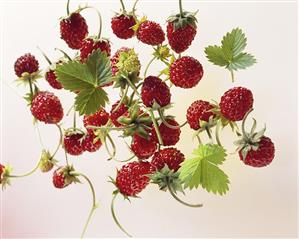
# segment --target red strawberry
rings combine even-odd
[[[120,127],[122,125],[118,122],[118,118],[122,116],[128,112],[128,108],[123,102],[117,110],[115,110],[119,103],[119,101],[117,101],[114,105],[113,103],[110,113],[110,118],[113,123],[116,127]]]
[[[169,169],[174,170],[175,172],[180,168],[180,164],[184,161],[185,157],[184,156],[180,151],[175,148],[165,148],[155,153],[152,160],[151,164],[158,170],[161,170],[166,165],[167,165]]]
[[[0,164],[0,185],[2,181],[2,174],[4,173],[5,167],[4,165]]]
[[[64,147],[67,153],[71,155],[75,155],[76,156],[82,154],[84,151],[84,149],[82,145],[82,141],[84,136],[85,135],[81,133],[71,132],[64,136]]]
[[[86,38],[82,43],[82,45],[80,51],[80,55],[81,61],[85,61],[91,53],[95,50],[99,49],[103,52],[106,52],[107,56],[110,56],[111,52],[111,48],[110,44],[108,40],[100,39]]]
[[[154,154],[157,149],[157,143],[155,142],[151,139],[146,139],[136,134],[133,136],[133,140],[131,144],[131,149],[136,156],[140,159],[146,159],[150,157]]]
[[[150,180],[148,176],[146,176],[152,172],[152,168],[150,163],[146,162],[130,162],[122,167],[121,169],[117,171],[116,184],[117,187],[121,193],[125,196],[135,196],[143,190],[148,185]]]
[[[183,27],[179,28],[175,30],[173,22],[169,22],[167,26],[167,36],[169,43],[169,44],[174,51],[179,54],[183,52],[188,49],[194,39],[197,32],[196,27],[190,24],[188,24]]]
[[[60,21],[60,29],[61,37],[67,44],[70,48],[75,49],[79,49],[82,47],[82,43],[85,38],[88,34],[88,27],[86,23],[86,20],[82,17],[80,13],[75,12],[66,18]]]
[[[253,167],[262,167],[266,166],[270,164],[274,158],[275,154],[275,148],[273,143],[270,138],[264,136],[263,135],[258,143],[258,147],[257,150],[251,149],[247,152],[245,159],[244,158],[242,154],[242,150],[239,151],[239,156],[242,161],[247,165],[249,165]]]
[[[56,124],[56,123],[60,122],[63,117],[63,109],[60,101],[58,97],[57,97],[52,93],[46,91],[42,91],[37,93],[37,94],[33,99],[31,105],[31,110],[32,114],[36,119],[45,123],[52,124]]]
[[[63,88],[62,84],[58,81],[56,76],[55,71],[51,70],[50,70],[48,71],[47,71],[45,75],[45,79],[47,80],[50,85],[51,86],[55,89],[61,89]]]
[[[200,124],[198,123],[201,121],[199,120],[208,122],[211,116],[215,118],[215,114],[210,110],[214,108],[213,107],[209,102],[200,100],[197,100],[191,104],[187,111],[187,121],[192,129],[196,130],[200,129]]]
[[[84,150],[90,152],[94,152],[98,150],[101,146],[102,145],[100,140],[98,140],[95,142],[94,143],[95,137],[96,136],[92,133],[88,133],[90,134],[87,134],[84,138],[82,142],[82,146]]]
[[[113,32],[118,38],[123,39],[127,39],[132,38],[135,34],[134,30],[132,28],[136,23],[135,19],[132,15],[120,14],[122,15],[118,15],[112,18],[111,25]]]
[[[119,61],[119,57],[122,52],[126,52],[130,51],[130,49],[126,47],[123,47],[118,50],[116,52],[111,59],[112,71],[113,76],[115,76],[119,70],[117,66],[117,64]]]
[[[252,92],[248,89],[241,87],[236,87],[231,89],[224,93],[225,94],[221,97],[220,108],[222,115],[227,119],[231,121],[238,121],[243,120],[243,119],[246,114],[253,106],[253,97]]]
[[[149,45],[153,45],[153,46],[162,44],[165,39],[165,35],[160,25],[152,21],[145,20],[147,21],[142,22],[138,28],[137,31],[137,38],[142,42]]]
[[[159,130],[163,141],[163,145],[165,146],[169,146],[174,145],[179,141],[180,137],[181,129],[180,131],[179,124],[173,119],[166,119],[167,123],[172,126],[176,126],[179,128],[171,128],[162,123],[159,126]],[[154,128],[152,130],[152,138],[157,144],[158,142],[158,140],[156,132]]]
[[[152,76],[148,76],[144,81],[142,86],[141,93],[141,97],[143,102],[145,106],[150,107],[154,106],[153,105],[155,101],[157,103],[162,107],[167,105],[171,103],[170,102],[171,96],[169,87],[162,80],[157,77]]]
[[[83,120],[84,126],[84,127],[91,126],[97,126],[99,127],[104,125],[108,122],[109,118],[109,114],[106,112],[104,108],[101,108],[100,110],[95,113],[91,115],[85,115]],[[89,133],[93,133],[94,130],[92,129],[87,128],[87,130]]]
[[[170,67],[170,80],[175,86],[183,88],[191,88],[196,86],[202,78],[203,76],[203,70],[202,66],[199,61],[198,61],[192,57],[184,56],[174,61]]]
[[[30,74],[38,71],[39,69],[39,64],[35,57],[29,53],[26,54],[22,56],[17,59],[14,65],[15,74],[19,77],[21,77],[23,73],[28,73]]]
[[[71,175],[71,172],[74,172],[74,168],[71,166],[67,166],[63,167],[60,167],[58,168],[54,171],[52,180],[55,187],[60,189],[64,188],[72,183],[80,182],[76,176]]]

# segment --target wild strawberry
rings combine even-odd
[[[49,151],[43,150],[42,153],[40,160],[39,169],[42,170],[40,171],[45,173],[51,171],[54,166],[57,162],[56,159],[55,161]]]
[[[118,69],[117,65],[119,61],[120,54],[123,52],[129,52],[130,50],[130,48],[124,47],[123,47],[118,50],[116,52],[111,59],[112,70],[112,74],[115,76],[119,70],[119,67]]]
[[[77,156],[78,155],[82,154],[84,151],[84,149],[82,145],[82,142],[84,135],[83,133],[70,132],[66,134],[65,133],[64,140],[64,145],[63,143],[64,148],[68,154]]]
[[[162,122],[159,126],[159,130],[163,141],[163,145],[165,146],[169,146],[174,145],[179,141],[180,137],[181,129],[180,131],[179,124],[173,119],[166,119],[166,122],[170,125],[178,128],[171,128],[166,125],[163,123]],[[152,130],[152,139],[156,142],[158,143],[158,140],[156,132],[154,128]]]
[[[173,50],[177,53],[181,53],[189,48],[189,47],[194,39],[197,32],[197,28],[196,24],[197,20],[194,13],[187,12],[182,10],[180,14],[173,15],[168,18],[167,32],[167,36],[169,43],[169,44]]]
[[[100,140],[96,140],[95,142],[95,135],[92,133],[88,133],[84,138],[82,142],[82,146],[84,150],[90,152],[94,152],[98,150],[101,146],[102,144]]]
[[[11,167],[7,165],[5,166],[1,164],[0,165],[0,184],[1,184],[3,189],[8,185],[10,185],[10,177],[9,177],[11,173],[12,169]]]
[[[175,86],[183,88],[191,88],[196,86],[202,78],[203,76],[203,70],[202,66],[199,61],[198,61],[192,57],[185,56],[178,59],[171,64],[170,69],[170,80]]]
[[[150,177],[146,176],[152,172],[152,168],[150,163],[146,162],[130,162],[122,167],[121,169],[117,171],[116,183],[115,183],[119,191],[125,196],[132,196],[134,197],[138,195],[149,183],[149,178]]]
[[[247,165],[254,167],[263,167],[268,165],[273,161],[275,154],[275,150],[274,145],[270,138],[263,136],[263,138],[262,136],[257,144],[258,145],[256,150],[252,149],[250,149],[247,153],[245,160],[242,154],[242,150],[239,151],[239,156],[242,161]]]
[[[63,109],[60,101],[58,97],[57,97],[52,93],[46,91],[42,91],[37,93],[34,97],[31,104],[31,111],[33,116],[38,120],[43,122],[47,124],[56,124],[62,120],[63,116]]]
[[[150,157],[154,154],[157,149],[157,143],[151,139],[146,139],[136,134],[133,137],[133,139],[131,145],[131,149],[136,156],[137,157],[140,159],[146,159]]]
[[[165,35],[160,25],[152,21],[150,21],[146,20],[140,24],[137,30],[137,39],[146,44],[156,46],[154,45],[159,45],[163,43],[165,39]]]
[[[56,77],[55,71],[51,70],[47,71],[45,75],[45,79],[47,80],[51,87],[53,87],[55,89],[62,89],[63,87],[61,83],[57,80],[57,75]]]
[[[197,100],[191,104],[187,111],[187,116],[186,114],[188,124],[189,124],[192,129],[196,130],[200,129],[200,121],[204,121],[208,122],[210,118],[211,117],[215,118],[215,114],[211,111],[213,108],[213,107],[209,102],[200,100]]]
[[[93,133],[95,131],[92,129],[86,127],[88,126],[97,126],[99,127],[104,125],[108,122],[109,118],[109,113],[106,112],[104,108],[102,108],[95,113],[91,115],[85,115],[83,121],[84,125],[89,133]]]
[[[243,119],[246,114],[253,106],[253,97],[252,92],[248,89],[241,87],[236,87],[231,89],[224,93],[225,94],[221,97],[221,101],[219,105],[222,115],[227,119],[231,121],[238,121],[243,120]]]
[[[2,174],[4,173],[5,167],[4,165],[0,164],[0,185],[2,181]]]
[[[35,57],[29,53],[26,54],[22,56],[17,59],[14,65],[15,74],[19,77],[22,77],[23,73],[26,73],[31,74],[37,72],[39,69],[39,64]]]
[[[134,30],[132,28],[136,23],[135,19],[132,15],[122,14],[121,15],[117,15],[111,19],[111,27],[113,31],[113,32],[118,38],[123,39],[127,39],[132,38],[135,34]]]
[[[74,172],[74,168],[71,166],[67,166],[63,167],[60,167],[58,168],[54,171],[52,181],[54,186],[57,188],[61,189],[66,187],[72,183],[80,182],[78,178],[76,176],[72,175],[72,172]]]
[[[155,153],[152,160],[151,164],[157,169],[155,170],[161,170],[167,165],[169,169],[175,171],[175,172],[180,168],[180,164],[184,161],[185,157],[184,156],[180,151],[175,148],[165,148]]]
[[[162,80],[157,77],[152,76],[148,76],[144,81],[142,86],[141,93],[141,97],[143,102],[145,106],[150,107],[152,107],[155,102],[160,106],[162,107],[167,105],[171,103],[170,102],[171,96],[169,87]]]
[[[82,47],[82,43],[85,38],[88,34],[88,27],[86,23],[86,20],[82,17],[80,13],[75,12],[71,14],[71,15],[64,19],[60,21],[60,29],[61,37],[67,44],[70,48],[75,49],[79,49]]]
[[[118,118],[122,116],[126,113],[128,112],[128,107],[123,103],[120,105],[118,109],[115,108],[119,105],[119,101],[117,101],[117,102],[113,104],[110,112],[110,118],[113,123],[116,127],[120,127],[122,125],[118,122]]]
[[[111,48],[110,43],[108,40],[103,39],[99,39],[87,38],[82,43],[82,45],[80,51],[80,55],[81,61],[85,61],[91,53],[95,50],[99,49],[103,52],[106,52],[107,56],[110,56],[111,52]]]

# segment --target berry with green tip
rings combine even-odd
[[[45,150],[43,150],[42,153],[40,160],[39,169],[44,173],[49,172],[53,168],[57,161],[53,159],[53,158],[49,151]]]

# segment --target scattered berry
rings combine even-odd
[[[160,25],[152,21],[143,21],[145,22],[141,23],[137,31],[137,39],[146,44],[156,46],[154,45],[159,45],[163,43],[165,39],[165,35]]]
[[[145,106],[150,107],[152,107],[155,101],[160,106],[162,107],[167,105],[170,104],[171,95],[169,87],[162,80],[157,77],[152,76],[148,76],[144,81],[142,86],[141,93],[141,97],[143,102]]]
[[[116,52],[111,59],[112,70],[112,74],[115,75],[116,75],[119,70],[119,67],[118,69],[117,65],[119,61],[119,57],[122,52],[129,52],[130,50],[130,48],[124,47],[123,47],[118,50]]]
[[[180,128],[178,127],[180,125],[173,119],[166,119],[167,123],[172,126],[176,126],[179,128],[174,129],[169,127],[163,123],[162,122],[159,126],[159,130],[163,141],[163,145],[165,146],[169,146],[174,145],[179,141],[181,132]],[[152,132],[152,138],[157,144],[158,142],[158,138],[155,130],[153,127]]]
[[[192,57],[184,56],[174,61],[170,67],[170,80],[175,86],[183,88],[191,88],[196,86],[202,78],[203,76],[203,70],[202,66],[199,61]]]
[[[146,139],[136,134],[133,136],[133,140],[131,144],[131,149],[136,156],[140,159],[146,159],[150,157],[154,154],[157,149],[157,143],[155,142],[151,139]]]
[[[84,135],[83,133],[78,133],[72,132],[70,133],[65,135],[64,138],[64,147],[67,153],[71,155],[76,155],[74,156],[81,155],[84,151],[84,149],[82,145],[82,142]]]
[[[188,123],[192,129],[196,130],[200,129],[200,121],[204,121],[208,122],[211,116],[215,118],[215,114],[211,111],[213,108],[213,107],[209,102],[200,100],[197,100],[191,104],[187,111],[187,121]]]
[[[252,92],[248,89],[241,87],[236,87],[231,89],[224,93],[225,94],[221,97],[220,108],[222,115],[227,119],[231,121],[238,121],[243,120],[244,117],[249,110],[252,109],[253,105],[253,97]]]
[[[26,54],[22,56],[17,59],[14,65],[15,74],[19,77],[21,77],[23,73],[27,73],[31,74],[38,71],[39,69],[39,64],[35,57],[29,53]]]
[[[111,25],[113,32],[118,38],[123,39],[127,39],[132,38],[135,34],[134,30],[131,28],[137,23],[132,15],[130,15],[120,14],[122,15],[118,15],[112,18]]]
[[[74,172],[74,168],[71,166],[63,166],[65,167],[60,167],[58,168],[54,171],[52,180],[55,187],[61,189],[66,187],[72,183],[80,182],[78,178],[75,176],[71,175],[71,172]]]
[[[180,151],[175,148],[165,148],[155,153],[152,160],[151,164],[157,169],[155,170],[161,170],[166,165],[167,165],[169,169],[176,171],[180,168],[180,164],[184,161],[185,157],[184,156]]]
[[[56,160],[53,159],[52,156],[49,151],[43,150],[42,153],[40,161],[39,168],[43,173],[49,172],[53,168],[55,163],[56,163]]]
[[[83,121],[84,125],[89,133],[93,133],[95,131],[92,129],[86,127],[88,126],[97,126],[99,127],[104,125],[108,122],[109,118],[109,114],[106,112],[104,108],[101,108],[100,110],[95,113],[91,115],[85,115]]]
[[[70,48],[75,49],[79,49],[82,47],[82,43],[85,38],[88,34],[88,27],[86,23],[86,20],[82,17],[80,13],[72,13],[70,16],[60,21],[60,29],[61,37],[67,44]]]
[[[148,185],[150,180],[148,176],[146,176],[152,172],[152,168],[150,163],[146,162],[130,162],[122,167],[121,169],[117,171],[116,184],[117,187],[121,193],[125,196],[135,196],[141,192]]]
[[[81,61],[85,61],[91,53],[95,50],[99,49],[103,52],[106,52],[107,56],[110,56],[111,52],[111,48],[110,44],[108,40],[98,39],[97,40],[90,38],[86,38],[82,43],[82,45],[80,51],[80,55]]]
[[[84,138],[82,142],[82,146],[84,150],[84,151],[93,152],[97,151],[101,146],[102,145],[100,140],[98,140],[95,142],[94,143],[95,137],[96,136],[92,133],[88,133]]]
[[[59,98],[52,93],[46,91],[42,91],[37,93],[37,94],[33,99],[31,105],[31,111],[33,116],[38,120],[48,124],[55,124],[59,122],[60,122],[63,117],[63,109],[60,101]]]
[[[61,83],[57,80],[57,75],[56,77],[55,71],[51,70],[47,71],[45,75],[45,79],[47,80],[51,87],[53,87],[55,89],[62,89],[63,87]]]
[[[115,110],[118,105],[119,105],[119,101],[117,101],[114,105],[113,103],[110,113],[110,118],[113,123],[116,127],[120,127],[122,125],[118,122],[118,118],[122,116],[128,112],[128,107],[123,103],[121,104],[117,110]]]

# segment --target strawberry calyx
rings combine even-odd
[[[138,30],[141,24],[147,21],[147,17],[145,16],[144,16],[139,20],[136,19],[136,23],[132,28],[132,30],[136,33]]]
[[[215,103],[210,104],[214,107],[211,109],[211,113],[212,112],[216,115],[215,120],[220,122],[223,128],[229,125],[233,131],[236,129],[238,129],[238,127],[235,121],[232,121],[226,118],[221,112],[219,104],[215,101],[213,102]]]
[[[64,177],[64,187],[65,187],[73,183],[81,183],[81,182],[78,177],[79,175],[74,173],[75,171],[73,165],[69,165],[61,167],[60,167],[56,170],[57,174],[62,174]]]
[[[257,132],[256,131],[257,122],[253,117],[253,124],[251,128],[250,132],[246,132],[245,128],[245,124],[249,114],[254,110],[252,109],[248,111],[244,118],[242,122],[242,134],[238,133],[237,133],[240,137],[241,138],[233,143],[237,146],[237,151],[240,151],[244,160],[245,160],[248,153],[250,150],[257,151],[259,148],[259,144],[261,140],[264,136],[265,130],[266,132],[266,127],[265,127],[261,130]]]
[[[0,170],[1,174],[0,172],[0,183],[2,186],[2,190],[4,190],[8,184],[9,186],[10,184],[10,176],[12,171],[12,167],[8,165],[4,165],[6,166],[0,164],[1,169]]]
[[[49,151],[44,149],[42,152],[40,159],[39,168],[41,171],[42,172],[49,172],[58,162],[59,161],[55,160]]]

